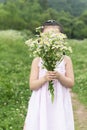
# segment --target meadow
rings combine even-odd
[[[25,118],[27,110],[28,102],[31,92],[29,88],[29,80],[30,68],[32,60],[32,59],[29,54],[29,51],[26,45],[24,44],[27,38],[28,38],[26,34],[22,32],[10,30],[6,30],[8,31],[0,31],[0,130],[22,130],[23,128]],[[69,44],[72,46],[73,52],[71,55],[72,60],[73,64],[74,71],[75,77],[75,84],[72,90],[73,90],[73,92],[77,93],[79,99],[86,107],[87,105],[87,66],[86,68],[87,62],[87,39],[83,39],[85,40],[68,40]]]

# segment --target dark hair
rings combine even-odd
[[[54,20],[49,20],[43,23],[41,31],[43,32],[45,28],[45,27],[50,26],[58,26],[59,29],[62,34],[64,32],[62,27],[60,23],[59,23]]]

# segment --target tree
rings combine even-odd
[[[70,15],[78,16],[85,10],[87,9],[87,0],[56,0],[52,1],[54,0],[49,0],[49,4],[51,8],[52,6],[52,8],[57,10],[58,11],[65,10],[63,11],[69,12],[72,14]]]
[[[85,30],[85,28],[87,28],[84,22],[78,19],[74,20],[73,29],[72,29],[72,38],[83,39],[85,36],[87,37],[87,29]],[[84,33],[84,32],[86,32]],[[86,34],[85,33],[86,33]]]
[[[47,9],[48,5],[48,0],[39,0],[39,2],[41,6],[43,9]]]
[[[84,11],[80,17],[81,20],[84,21],[84,22],[87,26],[87,10],[85,11]]]

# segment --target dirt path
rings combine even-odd
[[[72,100],[74,113],[75,125],[76,129],[74,130],[87,130],[87,109],[83,104],[82,105],[78,99],[78,98],[76,94],[71,92]]]

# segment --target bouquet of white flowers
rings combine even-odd
[[[25,42],[29,47],[29,51],[30,51],[36,56],[38,56],[42,58],[43,63],[43,67],[44,67],[49,71],[53,71],[55,69],[56,65],[57,64],[58,64],[62,61],[63,57],[63,53],[69,53],[67,52],[71,53],[72,51],[71,47],[69,46],[68,45],[66,41],[67,36],[65,34],[61,33],[56,33],[53,31],[45,33],[40,33],[39,37],[38,35],[36,39],[31,39]],[[55,94],[54,96],[54,91],[53,82],[51,81],[50,80],[48,90],[50,91],[51,95],[52,103],[54,99]]]

